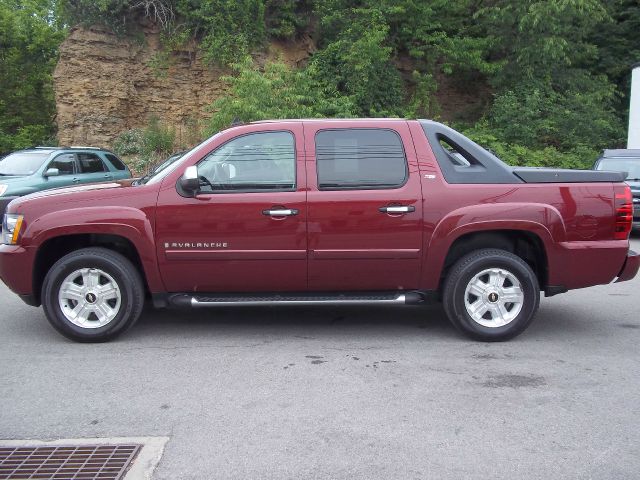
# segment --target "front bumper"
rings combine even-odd
[[[26,248],[16,245],[8,245],[0,244],[0,279],[15,293],[19,295],[33,295],[33,284],[32,279],[33,263],[34,257],[32,248]]]
[[[624,264],[615,283],[630,280],[635,277],[638,272],[640,268],[640,254],[637,253],[631,250],[629,250]]]

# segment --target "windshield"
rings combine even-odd
[[[178,160],[174,161],[167,166],[158,171],[151,172],[150,176],[146,179],[145,184],[152,184],[160,182],[164,178],[173,171],[181,164],[184,163],[181,161],[187,158],[196,150],[205,143],[217,137],[222,132],[219,132],[211,137],[205,140],[187,152]]]
[[[31,152],[27,153],[17,153],[11,154],[1,160],[0,161],[0,175],[5,176],[24,176],[31,175],[38,170],[49,156],[50,152]]]
[[[631,180],[640,181],[640,159],[622,158],[604,158],[598,163],[597,170],[606,170],[611,171],[626,172],[628,173],[627,180]]]

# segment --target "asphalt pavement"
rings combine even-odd
[[[281,308],[168,311],[146,310],[136,327],[116,341],[105,344],[76,344],[60,336],[49,326],[41,309],[28,307],[1,285],[0,295],[0,439],[49,439],[92,437],[169,437],[154,480],[204,479],[638,479],[640,473],[640,277],[629,282],[589,288],[542,300],[536,320],[524,334],[508,343],[488,344],[469,341],[452,328],[439,307],[351,308]],[[639,236],[631,242],[640,251]]]

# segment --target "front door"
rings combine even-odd
[[[390,128],[379,128],[380,123],[373,122],[325,122],[318,124],[305,124],[306,149],[308,156],[308,171],[309,289],[316,291],[352,291],[417,289],[419,284],[422,249],[422,196],[416,156],[407,123],[402,121],[388,122]]]
[[[307,287],[306,188],[302,127],[300,121],[262,125],[262,131],[255,132],[255,126],[247,127],[248,132],[242,135],[242,128],[223,133],[217,146],[198,162],[198,173],[201,178],[201,192],[194,198],[181,197],[174,184],[161,186],[156,217],[157,239],[157,254],[163,280],[168,292],[267,292],[304,291]]]

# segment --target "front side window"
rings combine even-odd
[[[80,167],[82,173],[97,173],[106,171],[105,165],[101,159],[97,155],[88,153],[79,153],[78,156]]]
[[[53,168],[57,169],[60,175],[72,175],[76,173],[76,163],[74,154],[64,154],[58,156],[48,165],[47,169],[51,169]]]
[[[407,162],[401,139],[395,131],[384,129],[343,129],[319,131],[315,137],[318,183],[319,190],[373,189],[398,188],[404,184],[407,178]]]
[[[241,191],[294,191],[296,186],[295,151],[294,136],[289,132],[261,132],[241,136],[227,142],[203,159],[198,165],[198,173],[201,178],[203,193],[210,192]]]

